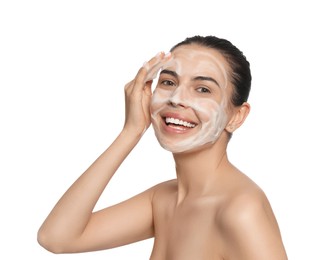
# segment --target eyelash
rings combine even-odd
[[[201,93],[211,93],[211,92],[208,88],[204,87],[198,87],[196,90]]]
[[[167,86],[175,86],[175,83],[173,81],[169,80],[165,80],[161,81],[161,84]]]
[[[211,91],[206,87],[201,86],[201,87],[196,88],[196,90],[197,92],[205,94],[206,93],[211,93]],[[177,84],[175,83],[171,80],[162,80],[160,84],[166,86],[174,86]]]

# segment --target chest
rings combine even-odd
[[[155,249],[162,252],[166,255],[166,259],[221,259],[216,257],[221,253],[221,236],[218,228],[217,227],[217,209],[213,203],[207,199],[203,200],[196,200],[177,205],[170,200],[169,202],[161,202],[155,207],[153,212],[155,233]]]

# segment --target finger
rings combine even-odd
[[[147,72],[145,68],[143,67],[141,67],[136,76],[133,82],[132,87],[132,91],[142,91],[144,89],[145,85],[145,78],[147,74]]]
[[[133,80],[129,82],[125,85],[124,89],[125,93],[130,93],[132,91],[134,83],[134,80]]]
[[[146,87],[145,86],[146,81],[144,80],[147,74],[147,72],[149,68],[149,62],[145,62],[141,68],[139,70],[136,75],[134,79],[127,83],[124,87],[124,89],[126,93],[130,93],[132,92],[135,85],[139,86],[143,86],[142,87],[138,87],[138,89]],[[158,58],[158,55],[155,55],[157,56],[150,60],[151,63],[154,58]]]
[[[162,53],[156,57],[160,59],[156,59],[154,58],[150,60],[150,61],[146,63],[144,67],[146,68],[147,72],[146,79],[145,79],[146,81],[153,80],[157,75],[159,71],[171,58],[171,53],[166,54]]]
[[[145,83],[144,92],[146,95],[151,96],[152,94],[151,88],[152,86],[153,81],[151,80],[149,81],[148,81]]]
[[[149,81],[153,80],[156,76],[158,72],[170,58],[171,57],[171,53],[166,55],[164,52],[159,52],[158,54],[149,61],[144,63],[142,67],[139,71],[135,79],[134,91],[139,90],[144,88],[146,82]]]

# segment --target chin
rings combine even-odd
[[[200,152],[202,151],[211,149],[217,141],[218,140],[214,140],[206,143],[195,146],[189,147],[178,146],[165,144],[166,143],[159,142],[162,148],[174,154],[187,154]]]

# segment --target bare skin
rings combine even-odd
[[[241,107],[229,108],[227,125],[217,141],[186,152],[174,154],[176,166],[177,179],[168,181],[155,186],[128,200],[93,213],[96,203],[115,172],[140,139],[150,124],[151,81],[147,81],[148,75],[161,67],[171,57],[161,53],[149,61],[145,67],[140,69],[134,80],[125,86],[126,108],[126,117],[124,127],[113,143],[76,181],[66,192],[55,206],[40,228],[38,234],[38,242],[48,250],[55,253],[65,253],[82,252],[108,249],[153,237],[155,241],[151,256],[151,260],[232,259],[285,260],[287,258],[276,220],[266,196],[258,186],[229,162],[226,151],[228,140],[227,132],[233,132],[243,123],[249,111],[249,106],[246,102]],[[229,96],[232,88],[227,88]],[[185,107],[176,107],[180,111]],[[176,55],[177,48],[172,55]],[[205,52],[212,52],[209,48]]]

